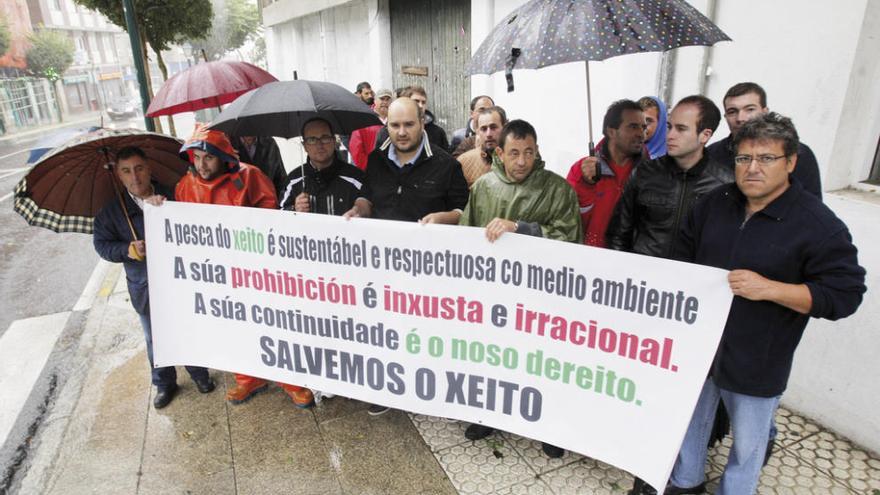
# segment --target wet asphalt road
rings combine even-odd
[[[45,136],[58,130],[53,130],[17,138],[0,141],[0,226],[0,322],[0,337],[14,320],[71,310],[77,301],[99,258],[93,249],[90,235],[76,234],[57,234],[45,229],[29,226],[22,217],[13,211],[13,197],[7,197],[26,173],[28,150]],[[91,122],[78,122],[71,127],[87,126]]]

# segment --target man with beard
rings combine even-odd
[[[595,150],[596,156],[588,156],[581,159],[571,166],[567,179],[577,193],[585,236],[584,244],[599,247],[605,247],[606,230],[617,202],[632,171],[640,163],[650,158],[644,146],[647,126],[644,113],[639,104],[631,100],[620,100],[613,103],[607,110],[603,120],[603,140],[598,143]]]
[[[491,170],[493,157],[502,129],[507,123],[506,111],[498,105],[481,110],[475,120],[477,132],[476,137],[476,147],[462,154],[457,157],[468,185],[470,188],[478,178]]]

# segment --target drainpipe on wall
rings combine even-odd
[[[710,65],[713,51],[713,47],[709,46],[704,49],[698,75],[698,94],[705,95],[706,89],[710,75],[711,68]],[[708,0],[706,16],[714,25],[716,22],[716,0]]]
[[[669,51],[663,52],[658,70],[656,94],[659,98],[669,106],[671,107],[674,82],[676,60],[677,58],[677,50],[674,49]]]

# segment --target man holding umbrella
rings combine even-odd
[[[157,389],[153,402],[155,409],[162,409],[170,403],[178,391],[175,366],[154,368],[145,245],[143,204],[146,199],[156,195],[171,198],[173,193],[151,179],[151,170],[144,151],[137,147],[129,146],[119,150],[113,170],[125,191],[107,203],[95,217],[93,243],[98,254],[107,261],[123,263],[131,302],[140,319],[143,328],[151,371],[151,382]],[[215,385],[206,368],[193,366],[185,366],[200,393],[208,393],[214,390]]]
[[[603,133],[605,137],[596,147],[596,156],[585,157],[573,164],[567,176],[568,181],[577,193],[585,236],[584,243],[595,247],[605,247],[605,238],[607,229],[617,202],[634,168],[640,163],[650,158],[644,147],[647,126],[644,112],[638,103],[630,100],[620,100],[615,102],[608,108],[603,121]]]
[[[178,201],[275,209],[278,205],[274,187],[268,178],[255,166],[239,162],[237,155],[228,138],[223,132],[208,129],[205,125],[197,125],[192,136],[181,149],[181,153],[189,156],[193,164],[190,171],[177,185],[175,195]],[[245,402],[254,395],[265,390],[268,385],[265,379],[235,373],[236,387],[227,391],[226,399],[234,404]],[[297,407],[306,408],[313,404],[313,396],[310,390],[294,385],[280,384]]]

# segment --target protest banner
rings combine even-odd
[[[492,245],[485,238],[483,229],[325,216],[258,209],[168,202],[160,207],[146,206],[146,235],[155,362],[159,366],[189,364],[243,373],[419,413],[478,422],[587,455],[634,473],[657,487],[665,484],[719,340],[732,299],[723,270],[508,233]]]

